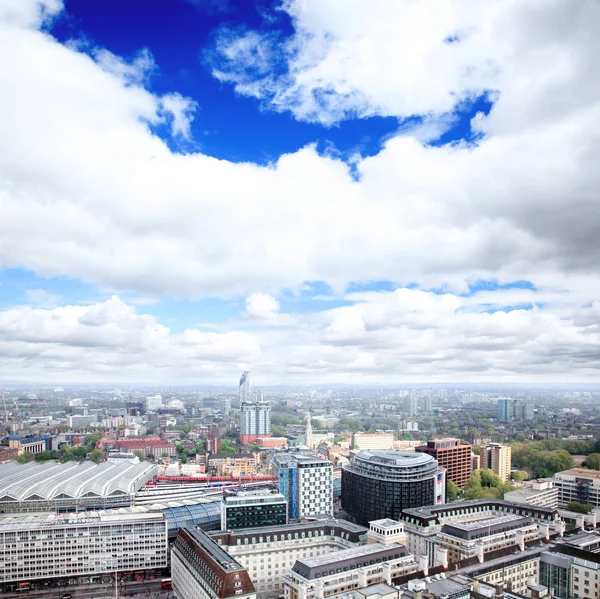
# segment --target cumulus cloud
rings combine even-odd
[[[406,131],[388,140],[378,155],[356,160],[354,177],[346,164],[309,146],[281,157],[268,167],[217,160],[200,153],[176,154],[153,132],[158,124],[171,124],[174,135],[189,136],[194,103],[174,93],[159,97],[144,87],[150,63],[148,56],[136,65],[119,57],[102,58],[59,43],[40,26],[62,8],[58,1],[12,0],[0,7],[0,52],[12,59],[0,61],[0,267],[23,267],[46,277],[64,275],[145,297],[251,296],[266,289],[297,288],[309,281],[323,281],[339,292],[353,281],[384,280],[459,291],[476,279],[529,280],[552,301],[552,310],[515,311],[491,316],[485,310],[514,299],[499,294],[486,299],[488,307],[458,295],[386,297],[395,309],[358,297],[352,309],[298,321],[297,343],[290,347],[289,331],[255,331],[250,338],[223,337],[197,331],[178,336],[121,301],[83,313],[79,307],[57,308],[56,318],[69,325],[64,332],[41,311],[3,313],[8,334],[22,321],[35,324],[2,347],[13,352],[5,371],[33,372],[45,355],[47,367],[94,369],[80,362],[73,347],[89,347],[88,359],[117,378],[120,354],[95,350],[123,337],[133,348],[124,359],[132,378],[151,372],[179,373],[174,359],[220,376],[220,354],[229,355],[236,368],[250,366],[259,346],[265,367],[276,377],[353,373],[376,377],[428,372],[426,350],[438,356],[440,377],[460,369],[489,376],[534,376],[538,371],[595,376],[588,305],[598,298],[600,153],[600,72],[594,63],[599,47],[600,4],[584,0],[446,2],[434,13],[430,2],[288,1],[283,6],[293,17],[297,35],[290,41],[283,78],[271,68],[277,41],[257,34],[221,38],[225,74],[235,75],[250,66],[256,78],[233,82],[268,88],[248,92],[300,118],[330,123],[348,116],[428,114],[431,127],[458,103],[490,88],[498,93],[492,112],[473,123],[482,137],[477,146],[428,147]],[[390,337],[411,339],[411,347],[390,348]],[[254,316],[278,313],[263,300]],[[131,327],[143,335],[138,346],[126,336]],[[478,340],[470,363],[463,345]],[[429,312],[409,306],[407,297],[417,298]],[[255,348],[239,357],[237,344]],[[513,343],[521,349],[516,352],[496,347]],[[389,334],[379,325],[389,319]]]
[[[0,360],[5,378],[28,380],[132,380],[160,380],[165,381],[218,379],[225,373],[241,370],[256,359],[260,351],[259,343],[252,335],[236,332],[215,333],[192,329],[177,333],[160,324],[150,315],[138,313],[135,308],[115,296],[105,302],[88,306],[64,306],[53,309],[19,307],[0,312]]]
[[[486,293],[479,299],[401,288],[391,292],[357,294],[347,297],[353,304],[308,315],[297,315],[293,334],[286,328],[268,324],[246,333],[228,329],[217,333],[191,329],[176,333],[117,297],[89,306],[64,306],[52,309],[18,307],[0,312],[0,370],[7,379],[74,381],[98,380],[102,381],[213,382],[232,384],[241,370],[252,368],[263,381],[273,383],[305,383],[328,382],[381,383],[470,381],[532,381],[549,382],[576,381],[597,378],[600,370],[600,335],[598,302],[582,308],[555,311],[553,303],[537,309],[487,312],[466,309],[475,302],[488,302]],[[259,311],[255,316],[266,318],[278,308],[267,296],[249,302]]]
[[[248,316],[257,318],[266,319],[271,318],[279,312],[280,306],[279,302],[272,296],[262,293],[255,293],[246,298],[246,312]]]
[[[216,56],[212,56],[215,77],[234,85],[238,93],[259,98],[275,110],[292,112],[296,118],[330,124],[349,117],[432,115],[445,115],[460,103],[489,91],[512,95],[507,104],[518,98],[521,114],[515,119],[526,124],[528,119],[562,112],[575,102],[580,105],[579,91],[568,85],[581,78],[584,96],[590,99],[599,78],[594,67],[594,58],[600,47],[594,32],[600,18],[600,7],[592,0],[505,1],[493,0],[452,0],[440,3],[435,0],[381,0],[375,3],[358,0],[286,0],[280,9],[288,13],[296,30],[288,39],[274,39],[274,33],[242,32],[223,29],[216,43]],[[556,95],[552,103],[547,102],[548,94]],[[529,110],[523,115],[524,104]]]

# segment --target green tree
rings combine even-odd
[[[529,479],[529,474],[526,472],[522,470],[517,470],[513,473],[512,478],[517,482],[522,482]]]
[[[182,464],[186,464],[188,461],[188,454],[186,450],[182,451],[180,455],[180,459]]]
[[[89,455],[89,459],[97,463],[104,461],[105,457],[105,455],[101,450],[97,449],[93,449],[90,453]]]
[[[23,464],[30,462],[34,459],[34,455],[32,452],[26,451],[19,455],[18,454],[17,461],[18,463]]]
[[[448,501],[454,501],[458,499],[460,491],[457,485],[452,481],[448,481],[446,488],[446,494]]]
[[[593,454],[588,455],[582,464],[583,467],[596,470],[600,470],[600,454],[596,453],[591,453]]]
[[[219,453],[235,454],[236,450],[227,440],[223,439],[220,444]]]
[[[133,454],[137,456],[140,461],[140,462],[144,461],[146,456],[145,455],[143,451],[139,449],[133,451]]]
[[[583,504],[576,502],[571,502],[566,506],[566,510],[573,512],[584,514],[590,513],[594,508],[594,506],[589,504]]]
[[[35,461],[42,462],[59,459],[59,453],[53,450],[46,450],[35,455]]]

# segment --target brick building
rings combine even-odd
[[[415,451],[428,454],[435,458],[438,462],[439,466],[446,469],[446,480],[454,482],[459,488],[464,488],[472,473],[472,445],[463,444],[457,439],[449,438],[430,441],[425,445],[416,447]]]

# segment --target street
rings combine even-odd
[[[32,598],[59,599],[66,595],[71,595],[72,599],[115,599],[115,589],[114,584],[91,584],[39,590],[31,590],[19,592],[4,593],[0,596],[7,599],[20,598],[34,599]],[[153,581],[129,582],[119,585],[118,592],[118,598],[127,597],[133,597],[139,599],[172,599],[172,591],[161,589],[161,580],[157,579]]]

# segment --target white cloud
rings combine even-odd
[[[208,332],[193,328],[177,333],[117,298],[89,306],[67,306],[51,309],[18,307],[0,312],[0,371],[5,379],[59,381],[98,381],[213,382],[233,384],[240,371],[251,368],[263,383],[382,383],[466,381],[525,381],[554,382],[596,380],[600,370],[600,334],[598,301],[584,308],[575,305],[555,311],[552,305],[530,310],[488,313],[463,309],[478,300],[402,288],[392,292],[356,294],[352,305],[309,315],[296,315],[292,335],[286,323],[274,327],[265,308],[253,331]],[[490,299],[487,291],[480,300],[485,303]]]
[[[119,56],[110,67],[40,31],[41,5],[31,0],[13,1],[0,9],[0,52],[11,59],[0,62],[0,267],[23,267],[44,276],[66,275],[144,297],[165,294],[192,297],[245,295],[300,286],[309,281],[324,281],[339,293],[350,281],[389,280],[458,291],[475,279],[532,280],[552,304],[552,310],[489,316],[469,299],[416,297],[442,322],[431,341],[413,332],[429,325],[428,314],[404,304],[390,311],[373,300],[361,308],[319,317],[324,333],[311,321],[298,320],[299,345],[290,347],[272,322],[270,333],[255,331],[273,352],[262,356],[273,376],[340,376],[364,369],[364,376],[398,376],[400,360],[404,373],[432,373],[435,367],[404,349],[378,351],[390,341],[377,327],[389,317],[391,336],[408,332],[414,348],[441,352],[440,376],[463,366],[468,374],[476,366],[449,349],[466,335],[503,343],[520,329],[519,355],[484,353],[480,365],[485,376],[502,376],[504,363],[515,376],[531,376],[523,365],[536,358],[547,372],[593,377],[589,330],[573,323],[594,317],[585,306],[600,296],[598,275],[599,243],[600,72],[593,61],[598,52],[599,5],[594,2],[557,0],[466,3],[445,3],[439,13],[419,12],[430,3],[411,3],[416,13],[409,13],[404,2],[335,2],[288,2],[298,28],[294,58],[298,74],[283,91],[297,104],[296,116],[314,112],[322,121],[352,112],[360,114],[446,113],[457,99],[490,85],[500,92],[491,115],[476,120],[483,137],[478,146],[425,147],[406,132],[389,140],[378,155],[356,161],[358,180],[353,179],[346,164],[309,147],[283,156],[267,167],[218,160],[199,153],[177,156],[148,126],[170,122],[175,134],[188,135],[193,104],[174,95],[160,97],[143,88],[143,64],[133,76]],[[172,362],[189,340],[205,348],[200,371],[223,372],[210,364],[212,343],[239,365],[251,365],[253,353],[237,355],[238,338],[198,332],[179,338],[121,302],[93,313],[103,325],[75,324],[72,334],[83,348],[90,328],[104,332],[95,344],[109,344],[136,322],[152,349],[130,357],[131,377],[148,373],[147,364],[166,364],[164,372],[179,373]],[[48,363],[65,372],[70,367],[88,372],[72,349],[65,349],[62,332],[37,311],[3,316],[40,324],[19,347],[40,367],[39,356],[53,347]],[[270,47],[266,44],[254,58],[254,70],[267,73]],[[14,357],[3,371],[29,371],[28,360]],[[311,106],[320,82],[334,93]],[[440,44],[438,37],[456,32],[462,37],[460,44]],[[56,314],[68,320],[84,308],[73,308]],[[243,60],[245,49],[238,47],[231,55],[233,62]],[[554,363],[544,362],[550,351],[560,351]],[[489,303],[514,300],[496,293]],[[45,2],[55,15],[59,3]],[[275,325],[291,322],[277,315]],[[285,363],[278,355],[286,346]],[[356,59],[356,73],[347,67]]]
[[[271,318],[279,312],[280,306],[279,302],[272,296],[262,293],[255,293],[246,298],[246,312],[248,316],[256,318],[265,319]]]
[[[600,5],[592,0],[451,0],[441,3],[434,0],[380,0],[374,3],[363,0],[286,0],[281,7],[292,19],[296,33],[286,41],[274,40],[273,33],[223,31],[217,43],[214,73],[220,80],[231,82],[239,93],[260,98],[276,110],[291,111],[298,119],[331,123],[350,117],[379,115],[406,117],[413,115],[443,115],[453,110],[457,104],[490,90],[512,96],[503,102],[509,108],[508,119],[525,127],[531,118],[535,121],[569,109],[573,105],[592,100],[599,80],[594,59],[600,48],[595,32],[600,16]],[[262,68],[255,69],[258,56]],[[577,90],[576,80],[583,86]]]

